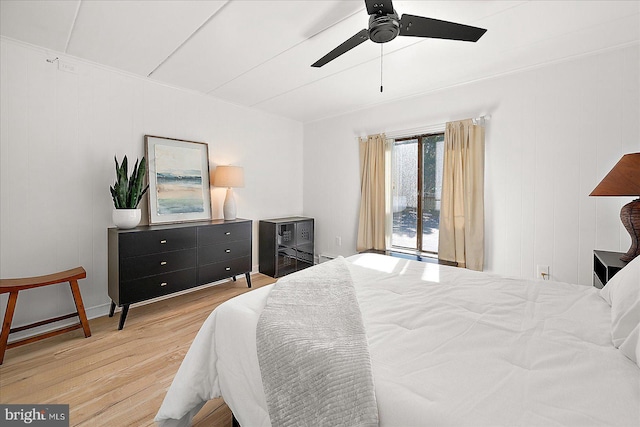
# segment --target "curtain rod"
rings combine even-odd
[[[440,132],[444,130],[446,126],[446,122],[444,123],[432,124],[416,128],[408,129],[395,130],[387,132],[384,132],[387,138],[397,138],[415,136],[430,133]],[[492,118],[490,114],[486,114],[471,119],[474,125],[483,125]],[[366,137],[366,135],[362,135],[361,137]],[[356,139],[361,138],[356,136]]]
[[[472,118],[472,121],[474,125],[484,125],[488,121],[491,119],[491,115],[489,114],[485,115],[482,115],[478,117],[474,118]]]

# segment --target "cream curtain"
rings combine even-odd
[[[385,250],[385,144],[386,138],[384,134],[370,135],[365,139],[359,138],[361,197],[357,244],[357,251],[360,252],[371,249],[378,250]]]
[[[447,123],[445,133],[442,195],[439,231],[439,258],[446,261],[458,262],[458,266],[482,272],[484,260],[484,127],[473,125],[471,119]]]

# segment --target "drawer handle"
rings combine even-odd
[[[165,265],[168,263],[166,261],[162,261],[161,263],[160,261],[160,265],[164,266]]]
[[[166,244],[167,240],[161,240],[160,243],[162,244]]]
[[[225,252],[225,253],[229,253],[232,251],[230,249],[226,249]]]
[[[159,285],[162,287],[167,286],[167,282],[164,282]]]
[[[226,233],[225,231],[225,235],[227,235],[227,236],[232,234],[230,233],[232,232],[227,231]]]
[[[226,267],[225,269],[226,271],[230,271],[231,269],[231,267]]]

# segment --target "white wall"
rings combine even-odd
[[[1,103],[0,172],[0,277],[5,278],[41,275],[81,265],[87,270],[87,279],[80,281],[81,292],[90,317],[106,314],[110,300],[107,294],[107,228],[113,226],[111,220],[112,202],[108,187],[115,181],[113,157],[134,159],[144,154],[143,135],[148,134],[208,143],[211,170],[218,164],[233,164],[245,167],[245,187],[234,190],[239,217],[254,219],[253,265],[257,268],[257,219],[302,213],[302,123],[234,105],[192,92],[170,87],[124,73],[3,39],[0,46]],[[20,292],[13,326],[75,311],[68,286],[60,285]],[[213,218],[221,218],[225,189],[213,189]],[[57,65],[45,61],[57,57],[76,65],[77,74],[59,71]],[[0,300],[0,316],[4,315],[7,298],[5,293]],[[144,218],[146,212],[146,200],[141,203]]]
[[[346,256],[355,253],[359,203],[358,148],[356,136],[416,128],[489,113],[493,116],[486,128],[486,217],[485,270],[521,277],[534,277],[537,264],[550,265],[551,279],[588,285],[592,284],[592,250],[597,249],[627,252],[631,241],[619,218],[619,209],[632,198],[589,198],[590,192],[624,153],[640,151],[640,45],[630,46],[440,91],[304,125],[304,214],[316,217],[316,251]],[[342,246],[336,246],[336,235],[342,238]]]

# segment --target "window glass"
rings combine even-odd
[[[397,140],[394,143],[392,153],[392,196],[393,220],[391,242],[392,249],[402,249],[417,252],[438,253],[438,237],[442,183],[442,176],[444,145],[444,133],[438,133]]]
[[[395,141],[392,153],[392,183],[393,231],[391,241],[392,247],[415,249],[417,245],[417,235],[418,223],[417,219],[418,171],[418,139]]]
[[[442,174],[444,147],[444,134],[437,134],[425,137],[422,141],[422,177],[423,181],[422,192],[422,215],[420,216],[422,220],[422,243],[421,247],[422,251],[436,253],[438,252],[438,247],[440,208],[442,187]]]

